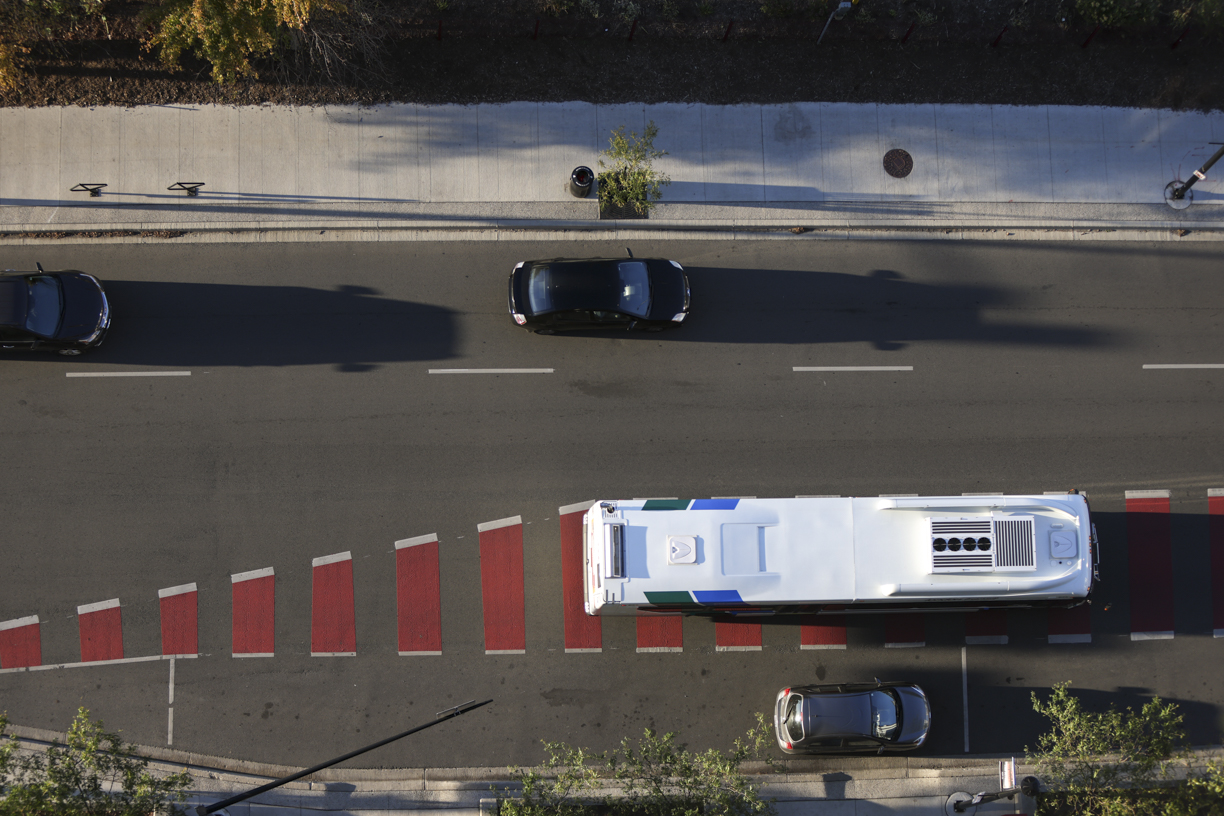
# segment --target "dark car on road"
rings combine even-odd
[[[681,264],[671,260],[625,258],[621,259],[558,259],[520,262],[509,277],[509,310],[516,324],[540,334],[586,330],[632,330],[655,331],[680,325],[688,315],[690,300],[689,283]]]
[[[777,695],[774,719],[779,747],[786,753],[883,754],[917,749],[926,739],[930,724],[930,710],[923,690],[911,683],[877,681],[873,683],[796,686],[784,689]]]
[[[0,272],[0,350],[49,350],[67,356],[75,356],[102,343],[110,324],[109,305],[101,283],[95,277],[76,271],[45,272],[39,264],[37,273]]]

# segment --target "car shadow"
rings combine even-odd
[[[915,282],[895,270],[877,269],[865,275],[819,271],[686,267],[692,286],[692,312],[682,326],[660,333],[613,331],[581,332],[591,337],[664,339],[677,342],[804,344],[869,342],[879,350],[898,350],[920,341],[948,341],[1047,346],[1092,346],[1118,340],[1094,329],[1040,323],[1026,307],[1026,293],[1021,289],[982,284]],[[1021,319],[1010,319],[1010,313],[1025,316]]]
[[[372,288],[345,284],[326,290],[310,287],[106,280],[104,284],[112,307],[112,327],[104,345],[76,362],[153,366],[220,366],[269,367],[330,364],[345,372],[369,371],[384,363],[448,359],[455,355],[457,316],[452,310],[438,306],[387,298]]]

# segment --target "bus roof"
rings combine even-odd
[[[897,498],[725,499],[686,501],[621,501],[596,503],[587,516],[595,539],[606,539],[594,527],[623,525],[623,578],[607,567],[603,545],[592,545],[592,565],[603,572],[599,597],[625,605],[694,604],[718,606],[746,603],[792,604],[951,600],[989,595],[1084,598],[1091,588],[1092,574],[1088,542],[1090,523],[1085,499],[1077,494],[1008,496]]]

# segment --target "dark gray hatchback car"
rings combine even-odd
[[[101,283],[92,276],[76,271],[45,272],[39,264],[37,273],[0,272],[0,350],[49,350],[65,356],[74,356],[102,344],[110,324],[109,304]]]
[[[930,710],[924,693],[916,684],[877,681],[873,683],[796,686],[784,689],[777,695],[774,720],[779,747],[786,753],[881,754],[917,749],[926,740],[930,724]]]
[[[509,277],[509,311],[515,323],[539,334],[589,330],[633,330],[656,331],[680,325],[688,315],[690,300],[689,283],[682,266],[678,262],[662,259],[556,259],[520,262]]]

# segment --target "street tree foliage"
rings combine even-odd
[[[657,127],[652,120],[641,135],[622,126],[613,131],[609,140],[609,148],[601,152],[598,164],[603,171],[598,176],[599,199],[601,207],[633,208],[638,214],[646,215],[661,197],[662,187],[671,184],[671,178],[653,168],[653,161],[668,154],[654,147],[653,142],[658,133]]]
[[[19,79],[25,58],[29,54],[31,44],[43,40],[50,40],[62,36],[85,18],[100,13],[105,0],[0,0],[0,90],[12,89]]]
[[[1087,712],[1065,683],[1055,686],[1046,702],[1032,694],[1033,709],[1050,721],[1051,729],[1039,737],[1035,751],[1026,750],[1028,760],[1053,793],[1043,794],[1038,814],[1075,814],[1079,816],[1224,816],[1224,766],[1213,762],[1203,771],[1192,768],[1178,707],[1154,697],[1137,712],[1129,707],[1122,712],[1112,706],[1104,713]]]
[[[598,753],[556,742],[544,742],[548,758],[543,768],[511,770],[515,780],[523,786],[520,796],[500,799],[501,816],[589,816],[595,812],[605,816],[771,816],[774,812],[772,802],[760,799],[756,786],[741,769],[744,762],[761,756],[770,736],[764,717],[758,713],[756,725],[726,753],[715,749],[695,753],[677,743],[674,732],[660,736],[648,728],[637,743],[625,737],[614,751]]]
[[[135,754],[133,746],[123,743],[117,734],[104,731],[103,722],[91,720],[88,710],[80,708],[70,727],[65,745],[54,743],[45,752],[24,750],[15,736],[3,736],[8,724],[7,716],[0,714],[0,816],[128,816],[181,813],[175,804],[182,801],[191,777],[186,773],[158,776],[148,772],[148,760]]]
[[[327,13],[341,15],[347,13],[347,7],[339,0],[161,0],[150,9],[150,19],[156,26],[144,45],[150,49],[158,49],[162,61],[169,67],[176,67],[184,52],[189,51],[212,64],[212,78],[218,82],[233,82],[242,77],[256,75],[251,59],[271,55],[290,41],[291,32],[303,32],[315,17]]]

